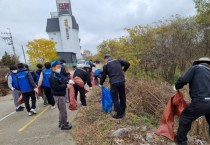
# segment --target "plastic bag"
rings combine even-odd
[[[174,116],[176,115],[180,116],[182,112],[185,108],[187,104],[181,92],[177,91],[177,92],[168,102],[167,106],[166,106],[161,120],[160,125],[156,132],[154,132],[158,135],[161,135],[166,137],[173,141],[175,137],[175,134],[173,129],[174,123]]]
[[[102,86],[102,110],[106,112],[109,112],[109,114],[112,110],[112,98],[111,93],[106,87]]]

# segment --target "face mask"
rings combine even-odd
[[[66,66],[66,63],[63,63],[64,66]]]
[[[56,69],[55,72],[60,74],[61,70],[62,69]]]
[[[11,71],[14,73],[15,73],[19,72],[16,70]]]

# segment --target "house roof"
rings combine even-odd
[[[48,20],[47,18],[47,23],[46,32],[60,32],[60,29],[59,18],[49,18]],[[79,25],[78,25],[74,16],[71,16],[72,18],[73,29],[79,30]]]

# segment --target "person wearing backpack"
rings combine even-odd
[[[7,79],[9,88],[12,90],[12,95],[14,100],[14,104],[17,112],[24,111],[24,107],[22,107],[19,103],[18,105],[18,100],[21,94],[19,90],[19,86],[17,80],[17,75],[18,71],[17,66],[13,65],[14,66],[10,66],[10,73],[8,75]]]
[[[37,114],[36,109],[35,111],[36,107],[36,99],[35,92],[38,92],[38,90],[36,86],[33,78],[30,72],[26,70],[25,71],[24,65],[23,63],[19,63],[17,66],[19,70],[18,71],[17,76],[17,80],[19,87],[21,94],[22,92],[23,99],[25,103],[25,106],[28,112],[28,115],[31,116],[34,114]],[[32,105],[33,106],[30,106],[29,101],[31,97]]]
[[[55,108],[55,102],[51,91],[50,82],[49,83],[50,76],[52,72],[51,68],[51,64],[48,62],[47,62],[44,64],[45,68],[41,73],[40,76],[38,83],[38,86],[43,88],[44,90],[45,95],[49,104],[53,107],[50,108],[53,109]]]
[[[106,79],[107,74],[108,75],[110,84],[111,86],[111,93],[114,105],[114,108],[117,113],[114,116],[113,114],[113,118],[118,119],[119,119],[123,118],[125,114],[126,104],[125,85],[125,78],[124,74],[130,66],[130,63],[126,61],[116,59],[112,59],[111,57],[112,56],[108,54],[104,56],[104,59],[106,63],[103,68],[103,73],[100,82],[100,86],[102,86]]]

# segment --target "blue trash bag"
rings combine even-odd
[[[110,112],[108,113],[112,112],[112,100],[111,91],[110,93],[109,89],[105,88],[107,87],[102,86],[102,110],[106,112]]]

